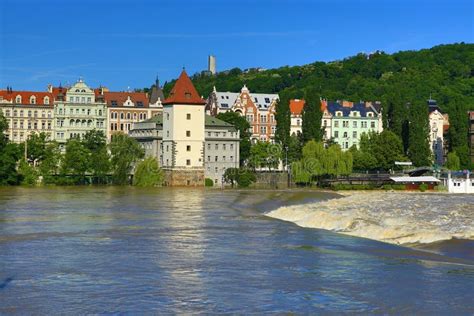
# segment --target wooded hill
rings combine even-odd
[[[279,93],[282,99],[301,98],[305,95],[312,95],[332,101],[338,100],[361,101],[381,101],[384,108],[384,126],[403,138],[403,123],[410,119],[410,111],[406,106],[407,102],[421,109],[430,97],[436,100],[441,110],[449,114],[451,127],[448,138],[449,150],[458,152],[462,157],[463,165],[468,165],[468,142],[467,135],[468,129],[467,110],[474,110],[474,44],[459,43],[438,46],[417,51],[405,51],[389,54],[379,51],[368,55],[363,53],[340,60],[329,62],[317,62],[301,66],[287,66],[263,71],[253,70],[245,72],[237,68],[221,72],[216,75],[196,74],[191,78],[197,89],[204,97],[208,96],[214,86],[220,91],[238,92],[245,83],[253,93]],[[175,82],[165,84],[164,90],[166,96]]]

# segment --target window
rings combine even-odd
[[[339,127],[339,121],[335,120],[337,121],[334,121],[334,127]]]
[[[30,111],[28,111],[28,117],[31,117],[32,116],[32,112]],[[7,115],[8,115],[8,114],[7,113]]]
[[[17,110],[14,110],[13,112],[13,116],[16,117],[17,117]]]
[[[191,135],[191,131],[186,131],[186,137],[190,137]]]
[[[218,160],[218,156],[215,156],[215,162],[219,161]]]
[[[85,97],[81,97],[81,103],[85,103]]]
[[[23,117],[24,114],[23,110],[20,110],[20,117]]]
[[[189,166],[191,165],[191,160],[189,159],[186,160],[186,165]]]
[[[226,144],[224,144],[222,146],[224,151],[225,149],[226,151]]]
[[[323,126],[326,127],[327,125],[327,120],[324,120],[323,122]]]
[[[230,149],[233,150],[234,146],[233,144],[230,144]]]
[[[124,113],[122,113],[124,112],[120,113],[120,119],[124,119]]]
[[[34,111],[34,117],[36,118],[38,115],[37,111]]]
[[[356,128],[357,128],[357,121],[353,121],[353,127]]]
[[[45,96],[47,97],[44,97],[43,103],[45,104],[49,104],[49,97]]]
[[[87,103],[91,103],[91,97],[87,97]]]
[[[270,99],[269,98],[265,98],[265,103],[270,103]]]
[[[169,120],[169,116],[170,117],[168,112],[167,114],[166,112],[166,119]]]
[[[76,97],[75,99],[76,103],[79,103],[80,101],[80,97]]]
[[[230,156],[230,161],[233,162],[234,158],[233,160],[233,156]]]
[[[189,113],[188,112],[186,116],[187,120],[191,120],[191,114]]]
[[[22,101],[22,100],[21,96],[17,96],[15,102],[17,103],[21,103]]]
[[[337,138],[339,137],[338,131],[335,131],[334,133],[334,137]]]
[[[353,131],[353,138],[357,138],[357,131]]]
[[[128,120],[132,119],[131,118],[131,113],[128,112],[126,117],[127,117]]]
[[[207,161],[210,162],[211,160],[211,156],[207,156]]]
[[[166,146],[166,151],[169,152],[169,145]]]
[[[166,133],[167,137],[171,136],[170,135],[169,131],[168,129]]]
[[[297,126],[300,126],[301,125],[301,121],[302,120],[298,119],[297,119],[296,123],[297,121]]]
[[[375,122],[371,122],[371,128],[375,128]]]
[[[191,151],[191,147],[192,146],[188,145],[187,144],[186,149],[189,153]]]
[[[209,142],[207,145],[207,149],[210,150],[211,149],[211,145]]]
[[[36,97],[35,96],[31,96],[30,99],[30,104],[36,104]]]
[[[347,128],[349,124],[349,122],[347,121],[343,121],[343,127],[346,127]]]
[[[226,161],[226,156],[223,156],[223,161]]]
[[[343,134],[343,138],[347,138],[347,132],[344,132]]]
[[[216,143],[215,146],[215,150],[218,150],[219,145]]]

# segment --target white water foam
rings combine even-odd
[[[265,215],[275,218],[293,222],[300,226],[330,230],[335,232],[397,244],[431,243],[436,241],[447,240],[454,238],[465,239],[474,239],[474,195],[455,195],[431,193],[427,194],[400,192],[358,192],[342,198],[316,203],[293,206],[281,207]]]

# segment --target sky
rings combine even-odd
[[[207,69],[207,58],[210,53],[216,56],[218,71],[239,67],[243,69],[251,67],[275,68],[287,65],[301,65],[318,61],[332,61],[364,52],[380,50],[391,53],[403,50],[416,50],[442,44],[461,42],[474,43],[474,0],[468,0],[331,0],[168,0],[164,1],[140,0],[0,0],[0,90],[12,85],[14,90],[44,91],[48,84],[64,86],[76,82],[81,76],[90,87],[105,86],[115,91],[124,91],[128,89],[149,87],[158,75],[161,82],[177,78],[183,66],[190,75]]]

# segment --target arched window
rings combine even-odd
[[[31,96],[30,99],[30,104],[36,104],[36,97],[35,96]]]
[[[38,112],[36,111],[34,111],[34,117],[37,117],[38,116]]]
[[[130,120],[131,118],[131,114],[129,111],[127,114],[127,119]]]
[[[17,110],[14,110],[13,112],[13,116],[16,117],[17,115]]]
[[[76,89],[75,92],[80,92],[80,90],[78,89]]]
[[[20,95],[19,95],[17,96],[16,97],[15,103],[16,102],[17,103],[21,103],[22,101],[22,99]]]
[[[133,115],[133,119],[136,120],[137,119],[137,115],[135,112]]]
[[[70,122],[70,126],[74,126],[75,125],[75,121],[71,119]]]
[[[49,104],[49,97],[45,96],[47,97],[44,97],[44,101],[43,99],[44,104]]]
[[[120,113],[120,119],[124,119],[124,113],[122,113],[124,112]]]

